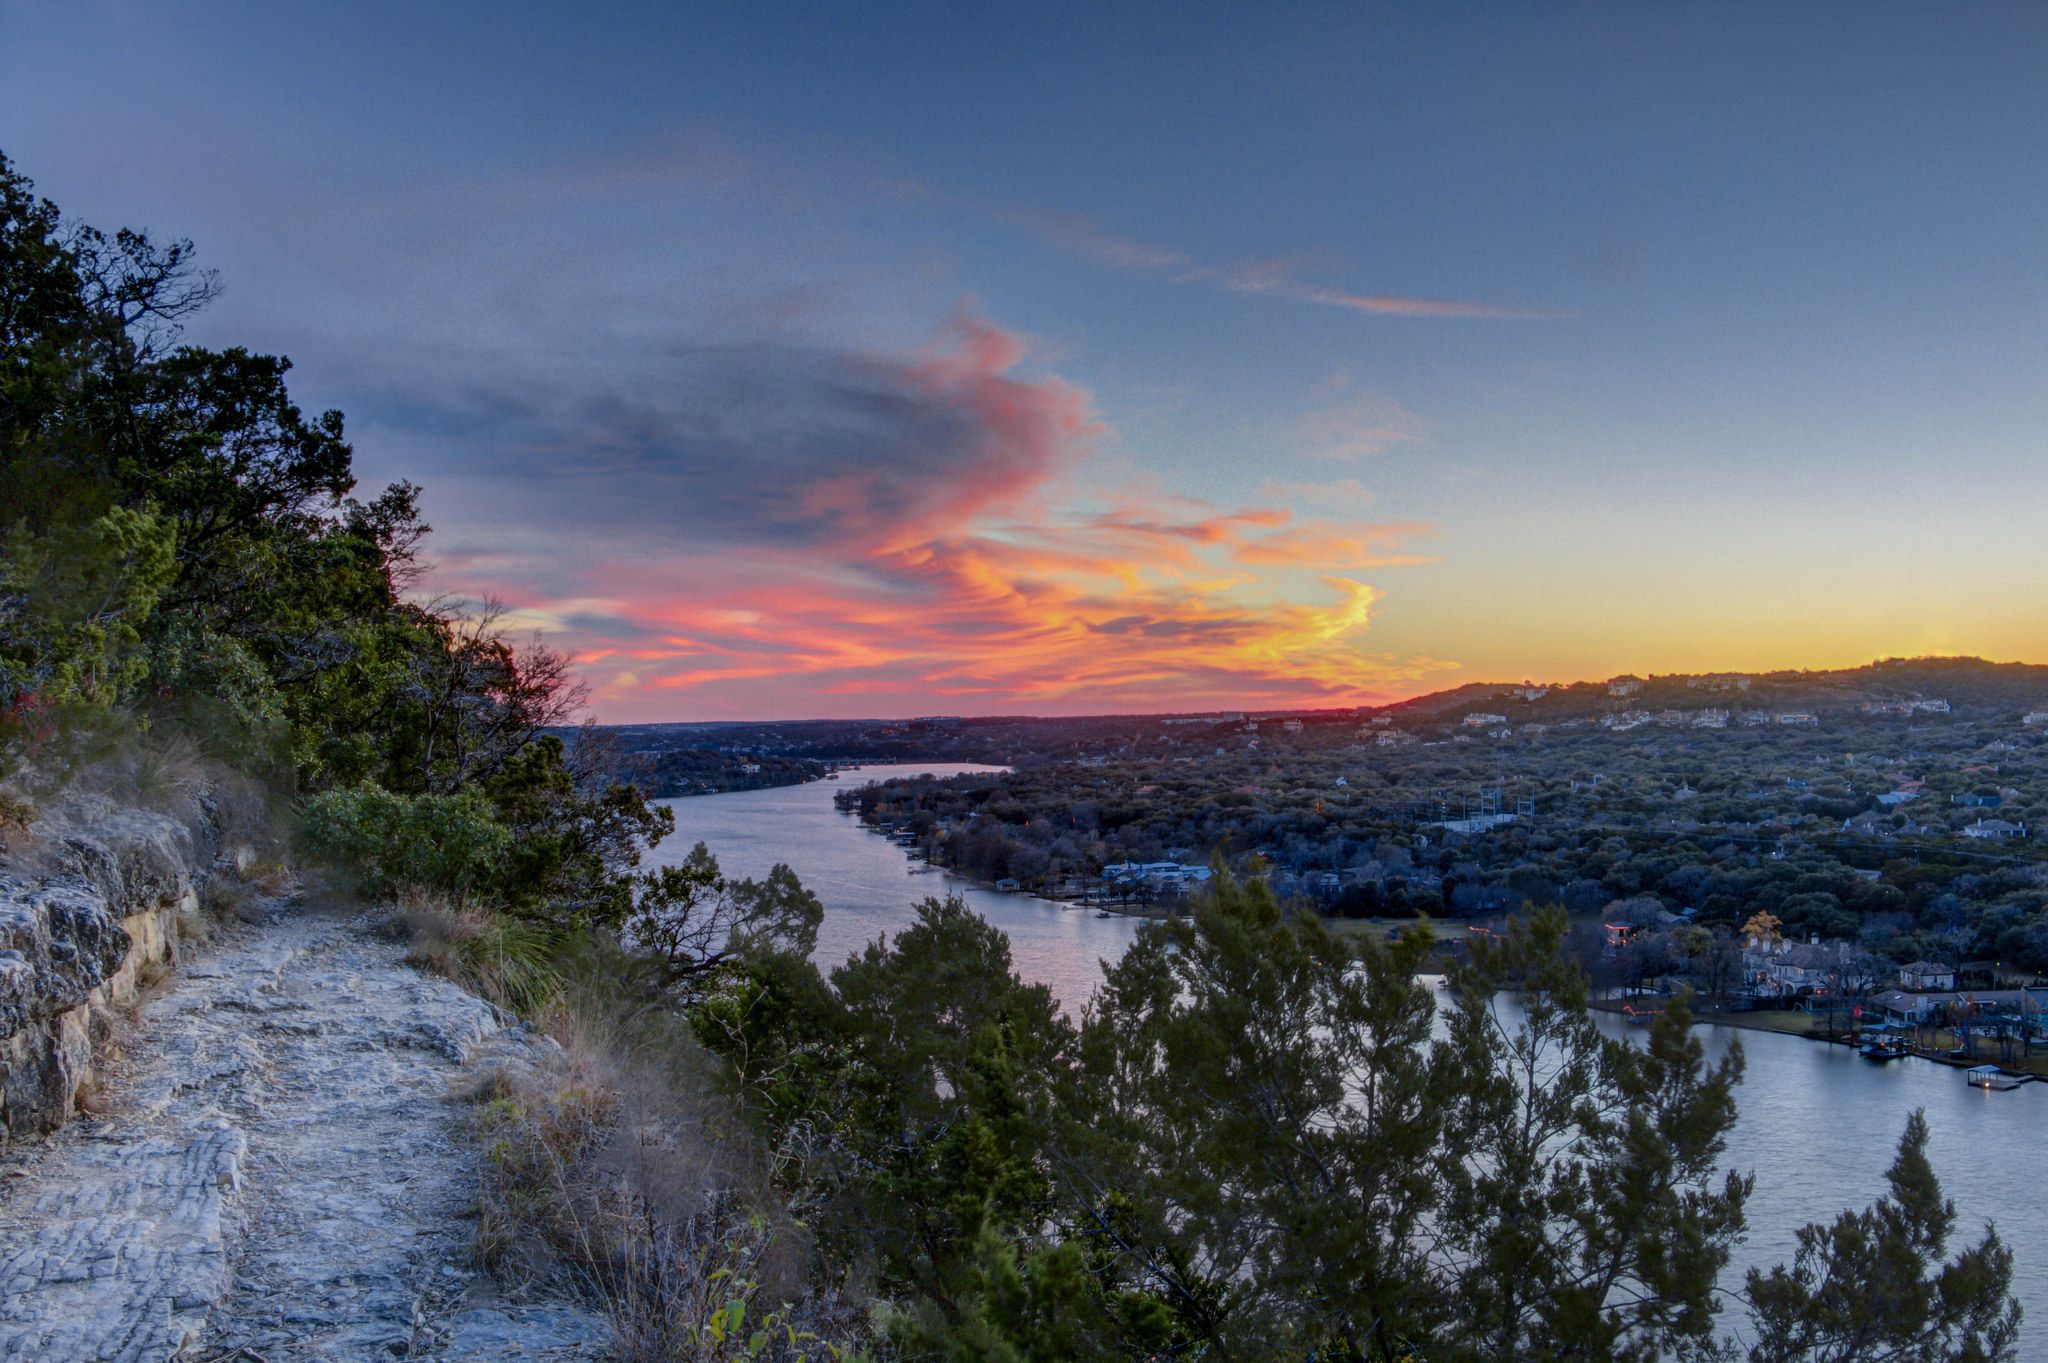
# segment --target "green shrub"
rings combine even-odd
[[[370,781],[324,793],[308,801],[305,812],[305,839],[313,855],[355,875],[362,893],[379,896],[409,891],[440,895],[459,905],[489,890],[512,849],[512,837],[488,801],[474,794],[404,796],[390,792]]]

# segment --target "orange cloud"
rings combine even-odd
[[[1446,665],[1387,657],[1364,647],[1382,591],[1356,573],[1429,561],[1405,547],[1430,526],[1299,515],[1284,506],[1219,507],[1198,499],[1130,487],[1096,497],[1074,490],[1104,429],[1086,394],[1050,376],[1020,376],[1027,350],[1018,336],[964,312],[925,353],[903,361],[753,354],[748,361],[787,372],[689,375],[690,409],[585,398],[542,408],[527,436],[546,460],[509,452],[504,485],[541,498],[551,515],[527,521],[557,538],[521,558],[455,558],[447,584],[504,594],[521,623],[545,627],[579,659],[605,718],[842,713],[870,704],[899,712],[937,709],[934,698],[982,711],[1355,702]]]

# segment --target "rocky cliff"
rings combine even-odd
[[[53,1131],[70,1118],[113,1026],[114,1011],[133,1000],[140,977],[173,961],[179,916],[197,913],[199,893],[219,852],[218,822],[204,800],[185,818],[126,808],[96,797],[75,797],[41,819],[20,848],[0,863],[0,1144]]]

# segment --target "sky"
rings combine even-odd
[[[1891,654],[1954,653],[2048,662],[2048,241],[2047,7],[2016,4],[1205,5],[202,4],[0,0],[0,150],[75,218],[193,239],[224,290],[188,339],[288,354],[302,405],[345,411],[365,492],[402,477],[424,487],[435,592],[504,602],[511,624],[575,655],[604,721],[1235,709],[1362,704],[1470,682],[1855,664]]]

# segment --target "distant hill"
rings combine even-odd
[[[1980,719],[2013,718],[2048,707],[2048,665],[1994,662],[1974,657],[1887,658],[1848,669],[1621,676],[1604,681],[1555,684],[1517,682],[1472,683],[1368,710],[1402,719],[1436,722],[1468,713],[1497,712],[1514,721],[1576,719],[1620,708],[1655,710],[1674,708],[1826,712],[1894,702],[1946,702],[1952,713]]]

